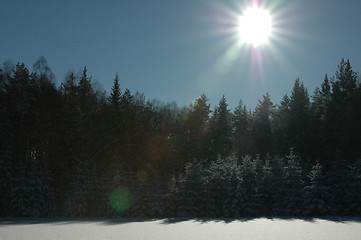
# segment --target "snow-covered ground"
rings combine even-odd
[[[62,219],[52,220],[41,219],[35,220],[16,218],[0,218],[0,240],[23,240],[27,239],[46,240],[72,239],[83,240],[95,239],[93,240],[113,239],[122,240],[126,239],[153,240],[165,240],[186,239],[209,240],[214,239],[231,240],[242,239],[253,240],[260,239],[264,240],[268,239],[281,240],[286,239],[299,240],[318,239],[333,240],[361,239],[361,218],[330,218],[326,219],[275,218],[237,219],[171,219],[149,220],[145,219],[75,220],[66,220]]]

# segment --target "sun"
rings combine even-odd
[[[272,32],[272,19],[268,11],[264,9],[260,8],[256,6],[252,6],[254,7],[247,9],[239,19],[238,31],[241,41],[251,44],[256,47],[263,43],[267,42]]]

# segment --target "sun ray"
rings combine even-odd
[[[240,80],[246,83],[250,91],[267,86],[268,76],[267,74],[277,72],[281,74],[285,74],[284,68],[289,69],[294,75],[297,70],[291,60],[287,59],[283,53],[286,50],[291,51],[297,54],[292,39],[299,38],[302,33],[295,33],[289,26],[289,21],[299,21],[299,16],[290,15],[290,12],[296,11],[295,5],[283,0],[275,2],[263,2],[256,0],[250,0],[247,4],[246,0],[242,3],[232,4],[217,3],[214,7],[214,28],[207,36],[208,39],[218,38],[217,44],[212,49],[216,57],[213,64],[199,74],[197,78],[198,87],[209,94],[216,93],[228,86],[225,83],[228,75],[236,72],[241,76]],[[269,62],[276,62],[275,68],[269,69]],[[245,32],[253,37],[249,37],[241,34]],[[248,14],[252,16],[244,18]]]

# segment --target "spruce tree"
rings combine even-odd
[[[113,111],[117,112],[120,111],[121,95],[121,91],[119,83],[119,76],[120,75],[116,74],[111,92],[109,99],[109,100],[112,110]]]
[[[281,197],[280,201],[275,203],[280,214],[290,216],[300,215],[302,213],[303,205],[303,194],[304,182],[302,168],[300,164],[301,160],[300,157],[294,154],[293,149],[291,149],[289,155],[286,156],[286,162],[284,166],[282,182],[280,186],[281,190]]]
[[[253,158],[249,156],[245,156],[242,160],[241,167],[241,172],[242,180],[241,184],[244,191],[244,198],[243,196],[244,201],[242,205],[243,207],[243,216],[255,216],[261,214],[264,210],[262,205],[262,201],[259,190],[260,190],[262,175],[262,164],[259,156]]]
[[[67,196],[65,200],[65,215],[69,217],[86,217],[95,216],[97,209],[99,199],[98,192],[98,187],[96,177],[96,167],[92,158],[89,155],[85,154],[79,157],[74,159],[77,162],[74,166],[72,180],[68,190]]]
[[[287,138],[288,121],[290,108],[290,99],[287,94],[285,95],[284,95],[280,103],[275,110],[275,112],[273,122],[273,128],[275,143],[276,149],[276,153],[280,156],[286,155],[289,150],[289,142]]]
[[[223,158],[227,157],[232,149],[231,134],[232,134],[231,123],[231,115],[225,96],[223,96],[219,102],[218,106],[213,113],[212,118],[210,122],[209,139],[209,149],[212,154],[209,158],[215,159],[219,156]]]
[[[308,186],[304,187],[305,193],[305,198],[303,215],[312,216],[332,215],[334,212],[333,196],[332,196],[330,187],[327,184],[326,179],[322,171],[322,166],[317,162],[312,168],[308,176],[310,181]]]
[[[78,87],[80,96],[83,97],[88,96],[92,91],[91,78],[89,78],[87,73],[87,69],[85,66],[83,69],[82,75],[79,80]]]
[[[328,129],[328,120],[327,118],[329,109],[331,102],[331,88],[329,79],[327,74],[326,74],[320,88],[316,88],[312,97],[312,101],[310,110],[311,114],[310,139],[310,143],[308,147],[311,149],[311,157],[321,162],[323,167],[329,168],[329,163],[326,161],[330,159],[327,149],[331,147],[331,145],[335,144],[328,140],[331,139],[332,129]]]
[[[233,127],[233,148],[237,157],[239,160],[247,154],[252,154],[250,137],[251,123],[251,118],[249,114],[248,113],[246,106],[244,106],[241,100],[240,101],[233,114],[232,129]]]
[[[203,194],[203,186],[204,168],[203,164],[197,162],[193,162],[195,163],[190,163],[186,164],[185,169],[185,173],[184,177],[181,182],[180,192],[178,201],[177,214],[180,217],[201,217],[202,213],[201,208],[205,201],[205,197]]]
[[[361,116],[357,110],[361,107],[358,106],[358,96],[357,75],[352,68],[349,60],[342,59],[338,67],[334,81],[331,84],[332,87],[331,100],[327,116],[327,127],[329,131],[330,129],[332,134],[328,140],[332,143],[330,150],[330,155],[335,161],[334,156],[339,155],[351,164],[358,158],[361,157],[360,153],[354,150],[361,148],[361,138],[359,133],[361,129],[359,122],[361,121]]]
[[[292,94],[290,98],[288,119],[287,124],[287,130],[286,132],[287,136],[287,140],[289,143],[289,147],[292,147],[296,153],[300,155],[304,158],[309,155],[308,150],[310,130],[310,105],[308,93],[302,82],[297,78],[292,89]]]
[[[259,102],[255,110],[254,115],[254,122],[252,128],[252,137],[255,148],[256,153],[258,153],[263,158],[268,154],[273,154],[274,150],[274,140],[272,128],[272,118],[274,110],[274,106],[270,98],[270,96],[267,92],[267,94],[263,96],[263,100]]]
[[[357,199],[358,190],[354,188],[354,181],[351,169],[346,160],[342,159],[338,159],[333,162],[331,169],[327,172],[326,177],[327,184],[331,189],[331,193],[334,197],[333,201],[336,207],[333,210],[336,214],[344,216],[346,215],[350,216],[355,214],[359,208],[359,203]]]
[[[185,126],[184,127],[183,138],[185,142],[184,150],[185,152],[183,153],[187,161],[191,161],[194,159],[202,159],[206,158],[208,154],[207,143],[208,126],[209,122],[210,107],[207,97],[203,94],[196,99],[194,103],[190,105],[187,112],[184,116],[184,122]]]

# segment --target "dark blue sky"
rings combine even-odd
[[[70,0],[57,1],[53,0],[33,1],[0,0],[0,61],[24,62],[29,68],[41,56],[45,56],[56,77],[57,85],[62,82],[66,73],[70,70],[80,71],[85,64],[94,81],[98,81],[108,93],[116,73],[120,75],[122,89],[128,88],[133,92],[137,90],[144,93],[147,98],[156,98],[164,102],[176,101],[180,106],[188,105],[198,96],[205,93],[214,107],[224,93],[232,110],[241,100],[252,109],[267,91],[274,103],[278,103],[284,94],[290,93],[295,79],[299,76],[311,94],[321,83],[325,74],[334,75],[341,58],[349,58],[355,71],[361,70],[361,1],[357,0],[287,0],[259,1],[261,6],[268,9],[273,17],[274,31],[269,43],[255,48],[237,44],[237,34],[234,30],[237,17],[253,1],[177,0],[118,0],[110,1]]]

